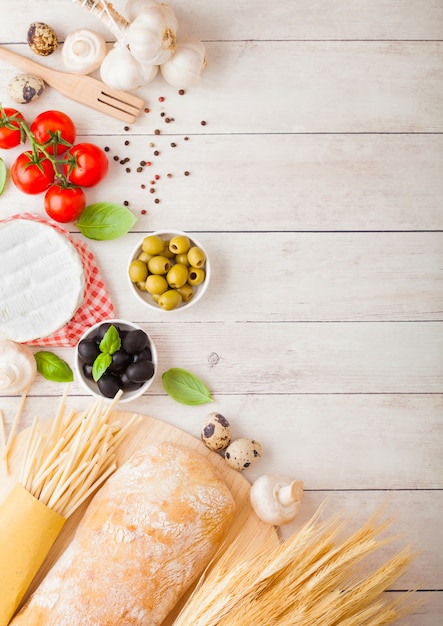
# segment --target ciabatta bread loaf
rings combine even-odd
[[[201,573],[219,546],[233,520],[235,504],[232,495],[212,464],[206,457],[188,448],[168,443],[152,444],[137,453],[114,473],[91,501],[71,543],[17,616],[10,622],[14,626],[118,626],[134,625],[159,626],[190,585]]]

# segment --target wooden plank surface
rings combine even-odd
[[[129,406],[198,437],[204,417],[211,409],[221,411],[231,422],[236,436],[256,437],[265,447],[261,462],[244,474],[250,482],[264,473],[282,472],[304,480],[306,489],[299,518],[282,531],[287,537],[327,499],[330,511],[344,510],[356,525],[387,500],[394,529],[419,548],[418,559],[388,594],[415,587],[429,600],[410,617],[399,621],[399,626],[435,626],[443,621],[443,537],[440,521],[442,507],[443,371],[443,3],[439,0],[335,0],[288,0],[209,3],[205,0],[183,0],[174,4],[182,35],[192,34],[206,41],[209,62],[200,84],[181,97],[159,77],[139,91],[149,108],[130,129],[48,89],[38,101],[23,108],[29,122],[46,107],[66,111],[76,122],[79,138],[110,148],[111,169],[106,182],[87,191],[88,201],[127,201],[138,220],[131,233],[116,241],[86,243],[95,256],[119,316],[141,324],[151,334],[159,350],[160,372],[177,365],[199,374],[213,391],[215,404],[188,408],[167,398],[159,376],[147,394]],[[202,302],[176,318],[146,311],[131,297],[125,267],[132,249],[147,232],[167,228],[181,228],[197,235],[210,250],[214,277]],[[0,43],[22,54],[32,55],[25,42],[28,23],[43,20],[55,27],[61,40],[77,27],[99,30],[111,43],[112,37],[105,25],[70,0],[16,0],[0,22]],[[54,415],[63,387],[37,376],[19,426],[27,427],[36,413],[46,419]],[[0,218],[25,210],[43,214],[42,197],[24,196],[9,183],[0,198]],[[0,101],[10,106],[5,86],[17,72],[0,61]],[[70,399],[79,409],[88,406],[91,399],[76,380],[70,387]],[[3,395],[0,402],[8,426],[12,421],[19,397]],[[60,51],[42,62],[62,70]],[[73,349],[54,348],[55,353],[73,364]],[[0,153],[8,169],[20,150]],[[129,174],[113,157],[131,157]],[[134,170],[141,158],[153,163],[140,174]],[[154,174],[160,175],[153,194],[148,191]],[[123,12],[125,0],[115,0],[114,7]],[[161,113],[174,117],[174,122],[166,125]],[[82,240],[74,225],[67,228]]]

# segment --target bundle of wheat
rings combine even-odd
[[[236,543],[226,549],[208,570],[174,622],[174,626],[243,626],[344,626],[378,626],[391,623],[411,611],[415,604],[409,591],[394,601],[386,601],[381,595],[409,566],[413,557],[411,546],[405,546],[380,566],[367,572],[362,566],[363,560],[395,539],[394,537],[380,538],[391,520],[382,521],[378,511],[361,527],[347,537],[343,535],[348,523],[341,515],[322,520],[320,515],[325,507],[321,507],[312,519],[290,538],[278,547],[264,545],[251,554],[241,554]]]

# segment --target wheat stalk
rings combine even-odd
[[[270,541],[251,554],[241,551],[238,540],[225,550],[207,571],[175,621],[174,626],[233,626],[319,626],[379,626],[389,624],[409,612],[414,605],[407,601],[410,597],[409,591],[393,602],[386,602],[382,594],[410,566],[413,556],[410,546],[405,547],[373,571],[365,572],[362,564],[366,558],[395,540],[395,537],[380,538],[390,524],[390,520],[381,521],[379,511],[347,538],[343,536],[348,524],[340,515],[321,521],[322,506],[312,518],[293,536],[275,549]]]

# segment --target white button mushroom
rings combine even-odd
[[[14,394],[23,391],[28,388],[35,379],[37,371],[36,362],[33,354],[28,346],[9,340],[5,339],[0,341],[0,391]]]
[[[261,455],[262,449],[260,443],[252,439],[240,438],[233,441],[228,447],[225,452],[225,459],[228,465],[234,469],[241,471],[250,467],[257,462]]]
[[[62,48],[62,57],[64,64],[68,71],[77,74],[88,74],[99,68],[108,51],[105,39],[100,34],[88,29],[79,29],[70,33],[66,38]]]
[[[286,476],[269,474],[262,476],[255,481],[251,487],[250,494],[250,499],[252,507],[259,518],[266,523],[278,526],[288,523],[296,517],[300,508],[300,503],[303,493],[303,482],[299,480],[292,480]]]

